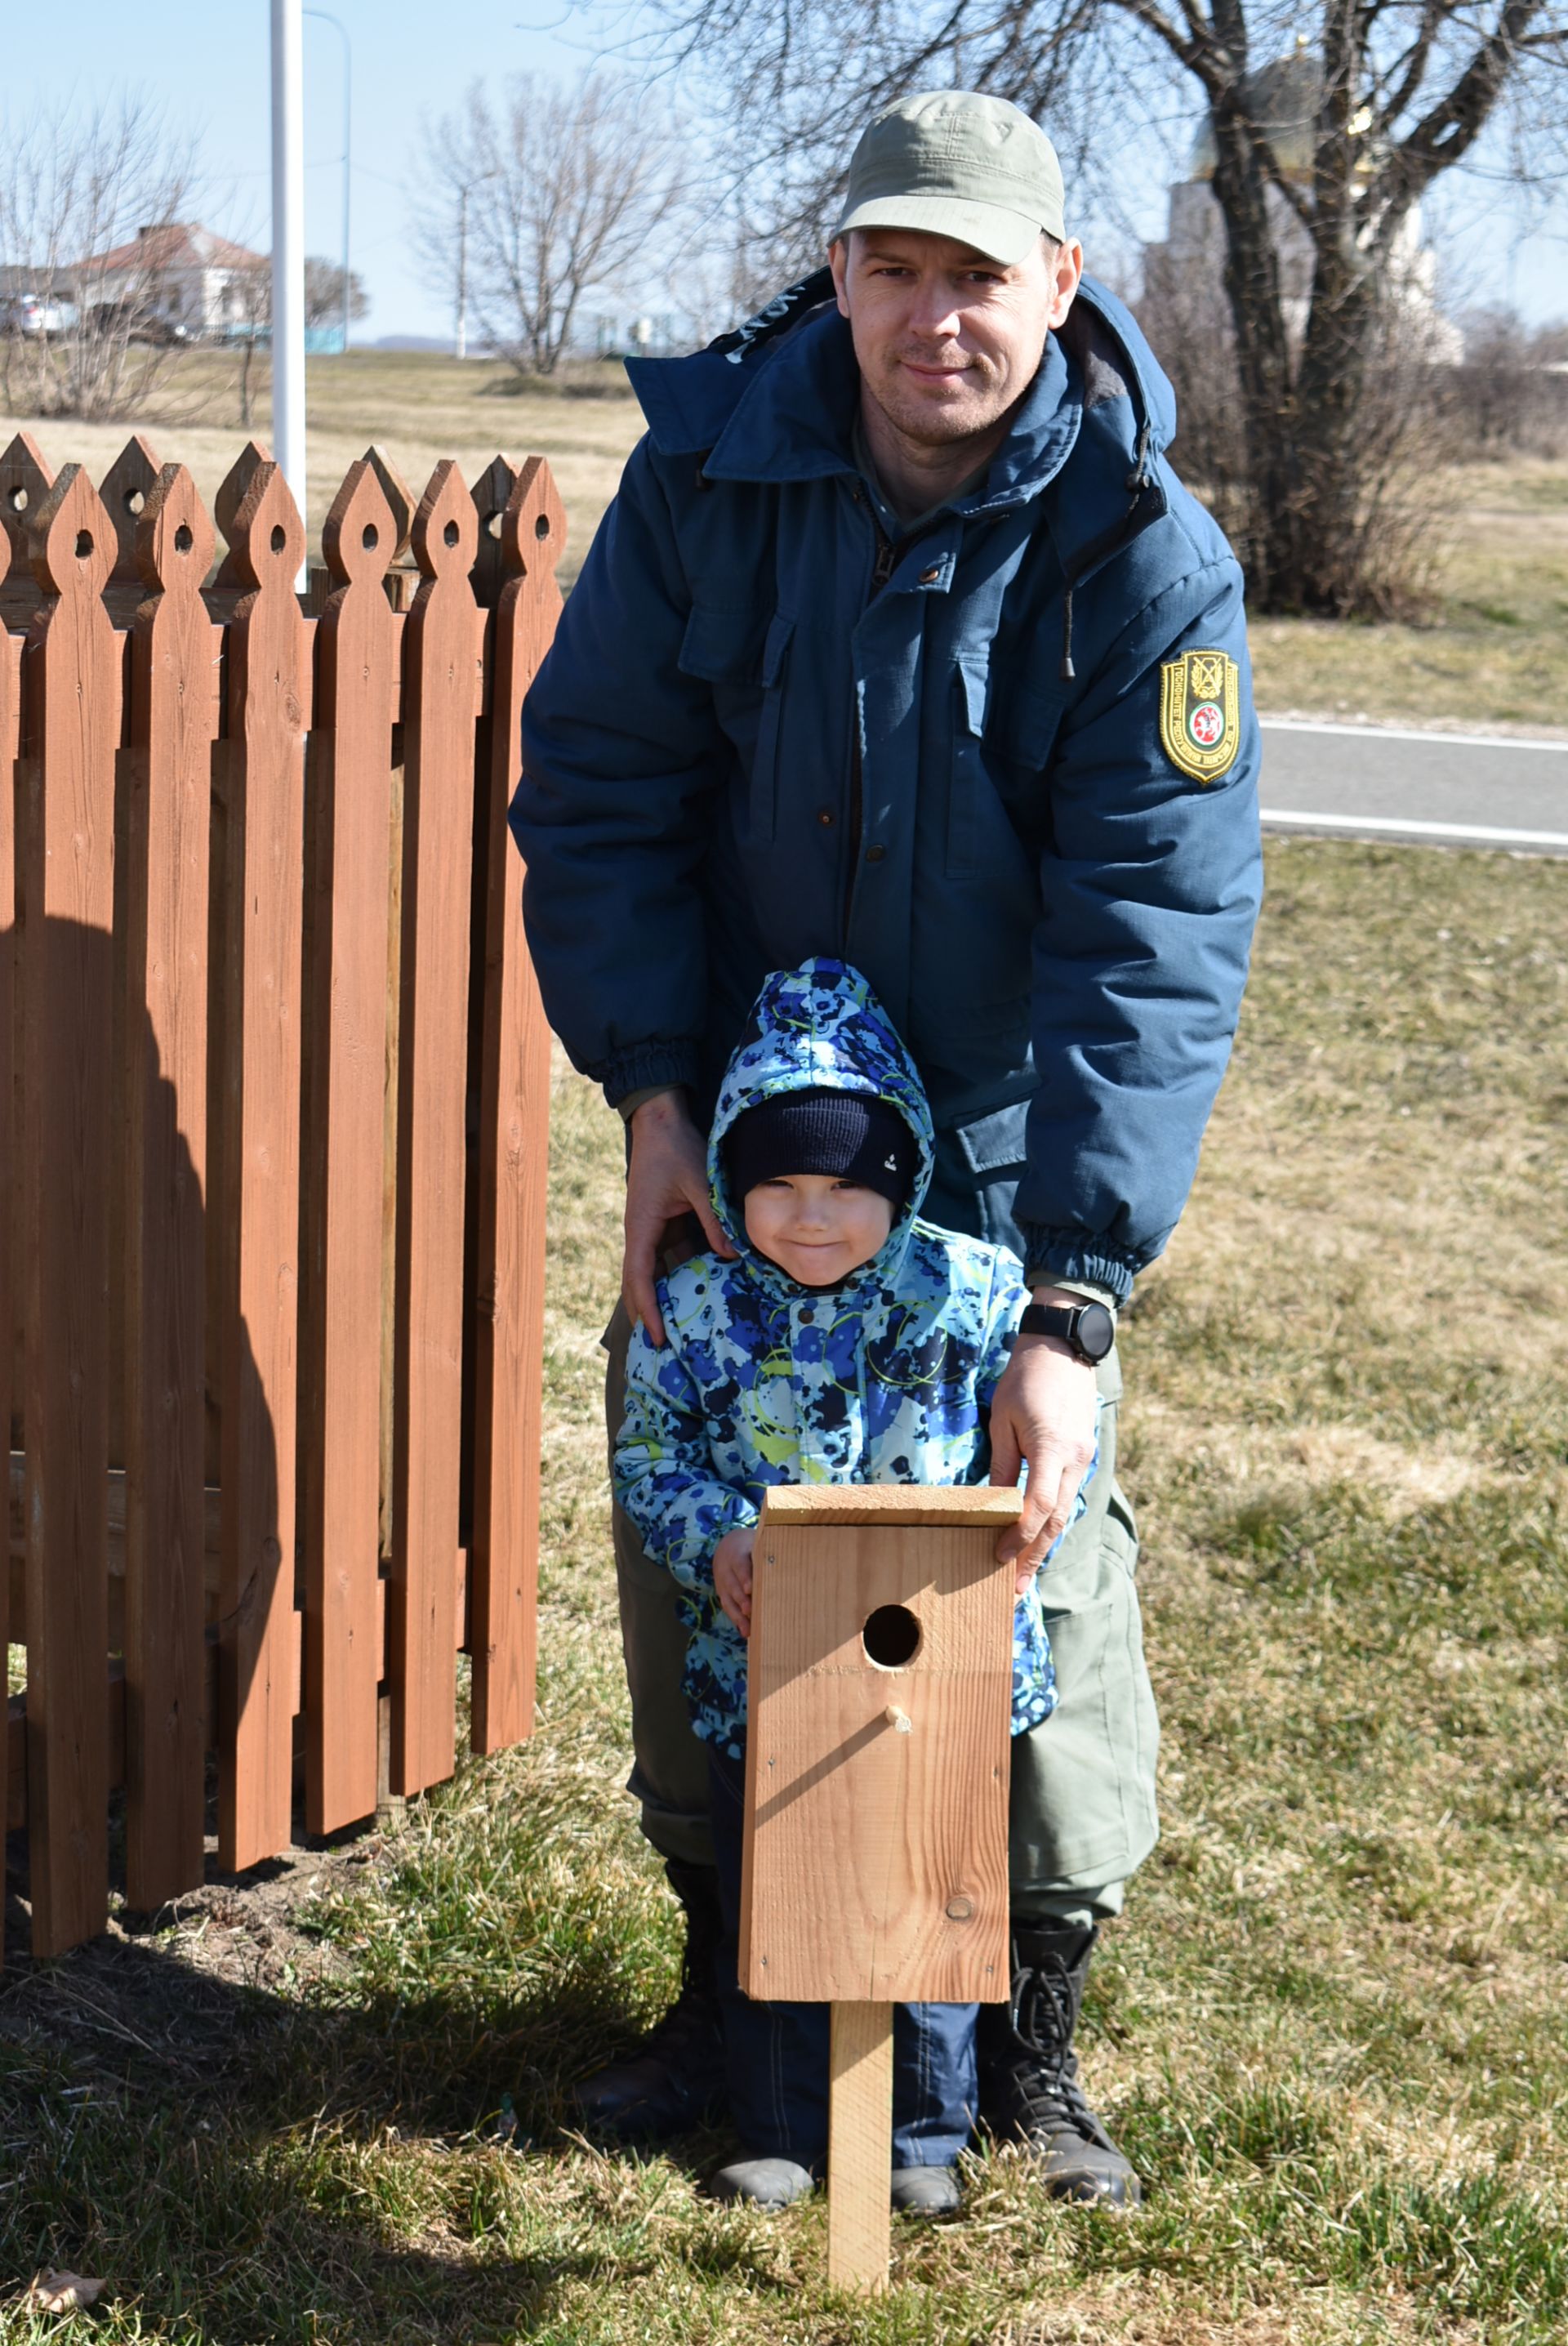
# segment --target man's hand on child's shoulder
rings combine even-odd
[[[748,1637],[751,1625],[752,1556],[756,1535],[755,1526],[734,1528],[723,1536],[714,1553],[714,1582],[722,1609],[744,1638]]]
[[[695,1213],[707,1243],[722,1257],[732,1258],[734,1252],[716,1219],[708,1191],[706,1143],[690,1118],[683,1093],[659,1092],[638,1106],[629,1122],[632,1138],[627,1177],[622,1291],[628,1317],[642,1323],[655,1345],[663,1347],[665,1331],[655,1287],[660,1256],[687,1215]]]

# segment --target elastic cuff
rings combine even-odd
[[[1025,1283],[1032,1290],[1042,1286],[1052,1287],[1101,1304],[1109,1310],[1115,1319],[1119,1307],[1118,1299],[1112,1290],[1087,1280],[1062,1276],[1041,1265],[1030,1265],[1025,1270]]]
[[[628,1123],[640,1107],[656,1098],[680,1096],[680,1087],[669,1085],[654,1085],[640,1087],[627,1094],[614,1104],[617,1112],[625,1122]]]
[[[1032,1283],[1082,1282],[1105,1290],[1116,1305],[1124,1304],[1132,1293],[1135,1276],[1141,1264],[1106,1250],[1103,1240],[1087,1238],[1084,1233],[1025,1222],[1020,1225],[1025,1246],[1026,1276]]]
[[[698,1066],[698,1047],[695,1040],[656,1041],[628,1048],[606,1059],[588,1064],[584,1072],[603,1086],[607,1104],[616,1108],[632,1092],[672,1088],[695,1085]]]

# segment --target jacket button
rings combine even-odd
[[[935,583],[941,576],[941,566],[933,565],[923,570],[920,575],[919,584],[931,585]]]
[[[832,826],[835,821],[834,811],[830,808],[824,807],[818,811],[817,819],[820,824],[825,828]]]
[[[878,863],[883,860],[886,851],[881,844],[873,844],[867,849],[866,861],[870,863]]]

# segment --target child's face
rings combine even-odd
[[[749,1188],[744,1198],[746,1233],[755,1249],[804,1286],[825,1286],[836,1283],[871,1259],[887,1240],[892,1223],[892,1206],[881,1193],[849,1180],[825,1175],[780,1176]]]

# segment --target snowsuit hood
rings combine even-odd
[[[708,1176],[715,1211],[727,1236],[760,1284],[779,1296],[798,1296],[807,1290],[752,1245],[746,1232],[742,1198],[732,1195],[723,1150],[726,1137],[739,1117],[764,1102],[794,1092],[828,1088],[874,1096],[894,1107],[914,1135],[919,1162],[906,1198],[881,1250],[833,1290],[844,1295],[867,1283],[895,1278],[932,1181],[934,1138],[926,1095],[908,1052],[863,976],[838,960],[820,956],[768,977],[724,1075],[708,1139]]]

